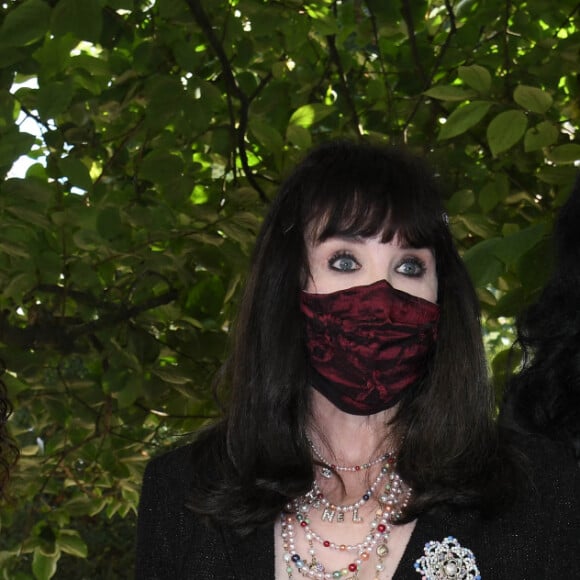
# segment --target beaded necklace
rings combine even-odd
[[[392,454],[388,452],[374,459],[360,465],[348,466],[342,466],[331,463],[325,458],[315,445],[311,439],[307,437],[308,442],[315,456],[324,466],[321,470],[321,474],[324,478],[329,479],[332,477],[334,471],[351,472],[356,472],[368,469],[384,461]]]
[[[389,457],[388,461],[381,469],[375,480],[361,498],[352,504],[344,505],[338,505],[330,502],[324,495],[315,479],[313,486],[310,492],[305,496],[310,504],[317,509],[323,507],[321,519],[330,523],[334,521],[338,523],[343,523],[347,513],[352,512],[352,519],[353,523],[360,523],[363,521],[359,514],[359,509],[371,498],[382,481],[389,472],[389,468],[394,464],[394,457]]]
[[[304,577],[319,580],[331,580],[339,578],[358,579],[358,574],[362,565],[369,560],[374,549],[378,557],[375,580],[384,568],[383,560],[388,553],[387,541],[394,522],[398,520],[409,501],[411,490],[404,491],[400,477],[394,472],[394,461],[382,467],[389,475],[382,494],[378,497],[378,505],[368,533],[361,542],[350,544],[340,544],[324,538],[312,528],[309,516],[311,510],[320,508],[320,498],[312,492],[318,486],[315,481],[312,491],[288,504],[286,513],[282,514],[281,526],[284,555],[284,559],[289,580],[293,580],[293,571],[297,571]],[[344,552],[353,552],[353,560],[347,567],[330,572],[325,565],[320,562],[317,556],[314,542],[329,550]],[[310,562],[303,558],[295,551],[295,529],[302,530],[309,547]]]

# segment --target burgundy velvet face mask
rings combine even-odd
[[[367,286],[359,286],[327,294],[301,293],[301,309],[305,325],[307,346],[312,370],[311,380],[314,387],[342,411],[357,415],[371,415],[387,409],[395,404],[404,390],[423,377],[428,357],[436,338],[439,305],[395,289],[385,279]]]

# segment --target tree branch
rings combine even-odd
[[[449,0],[445,0],[445,4],[449,18],[450,29],[446,37],[445,41],[436,57],[431,70],[429,76],[426,80],[423,90],[427,90],[431,85],[433,80],[450,45],[453,36],[456,34],[457,30],[455,15]],[[405,122],[403,130],[404,135],[416,114],[424,101],[423,95],[419,95],[411,112]]]
[[[392,128],[391,120],[394,118],[393,111],[393,91],[387,79],[388,79],[387,69],[386,69],[383,55],[380,46],[379,34],[376,16],[369,2],[365,0],[365,5],[368,11],[372,28],[374,41],[376,47],[380,69],[383,81],[385,85],[388,97],[387,102],[387,119]]]
[[[326,37],[328,45],[330,57],[337,70],[340,84],[344,93],[344,96],[352,117],[352,122],[356,133],[359,138],[362,134],[360,122],[354,101],[350,92],[346,76],[343,68],[341,59],[336,46],[336,39],[335,35],[329,35]]]
[[[416,39],[415,29],[412,15],[412,11],[410,3],[410,0],[403,0],[401,6],[401,13],[408,29],[409,40],[414,63],[418,73],[424,84],[426,83],[427,77],[424,69],[421,60]]]
[[[245,141],[248,124],[248,117],[250,101],[247,96],[239,87],[227,56],[202,5],[200,0],[185,0],[196,22],[201,28],[220,63],[228,97],[237,99],[240,103],[239,122],[237,129],[233,123],[233,130],[236,136],[237,147],[244,174],[251,185],[258,193],[261,200],[267,204],[269,201],[264,191],[257,182],[249,165]]]
[[[90,335],[103,329],[128,320],[142,313],[173,301],[178,297],[178,290],[172,289],[162,294],[151,298],[140,304],[120,307],[110,305],[110,313],[96,320],[84,323],[77,318],[66,318],[56,317],[49,312],[44,311],[33,323],[23,328],[12,325],[9,321],[7,311],[0,313],[0,342],[11,345],[16,348],[28,349],[42,347],[51,347],[64,354],[78,350],[77,342],[80,337]]]
[[[203,414],[202,415],[180,414],[170,414],[163,411],[158,411],[150,408],[146,406],[139,402],[135,402],[134,406],[142,410],[147,413],[162,417],[165,419],[215,419],[220,416],[216,414],[207,415]]]
[[[504,81],[506,96],[511,95],[510,78],[511,61],[509,49],[509,19],[511,7],[511,0],[506,0],[505,5],[503,39],[503,45],[504,77]]]

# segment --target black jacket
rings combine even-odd
[[[530,438],[524,447],[533,464],[532,482],[534,489],[522,494],[509,510],[492,519],[482,518],[476,511],[441,509],[423,515],[419,518],[393,580],[421,580],[414,568],[414,561],[423,555],[423,546],[430,540],[441,541],[448,536],[454,536],[460,544],[473,552],[483,580],[560,580],[580,577],[580,472],[572,460],[556,446],[537,438]],[[145,473],[139,512],[136,572],[136,580],[274,580],[274,539],[273,524],[264,527],[243,538],[226,526],[206,527],[186,506],[192,470],[191,448],[186,446],[150,461]]]

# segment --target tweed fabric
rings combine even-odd
[[[521,448],[530,459],[533,488],[522,494],[509,510],[498,517],[487,519],[474,510],[455,510],[443,508],[423,515],[419,518],[393,580],[420,580],[413,566],[415,560],[423,555],[423,546],[430,540],[440,541],[450,534],[474,553],[483,580],[561,580],[565,578],[580,578],[580,473],[571,457],[556,445],[536,437],[528,437]],[[185,507],[192,471],[191,448],[186,446],[150,461],[145,473],[139,513],[136,572],[136,580],[274,580],[274,542],[273,525],[266,526],[243,538],[225,527],[206,527]]]

